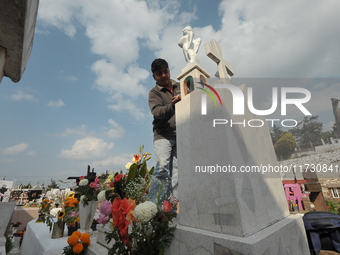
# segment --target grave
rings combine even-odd
[[[6,238],[4,235],[5,233],[13,213],[15,207],[15,203],[9,202],[5,202],[7,203],[0,203],[0,215],[1,213],[0,222],[0,254],[6,254],[5,250]]]
[[[234,72],[228,62],[223,59],[221,47],[213,40],[205,45],[206,55],[217,63],[218,70],[215,81],[209,80],[210,76],[198,63],[183,69],[181,74],[176,78],[180,80],[182,99],[176,106],[177,140],[178,156],[180,212],[175,235],[170,247],[166,251],[166,255],[189,254],[212,254],[216,255],[223,254],[241,255],[250,254],[309,254],[309,250],[302,218],[298,215],[290,215],[287,206],[279,172],[274,173],[262,172],[240,172],[244,170],[268,169],[278,165],[272,144],[268,126],[262,116],[256,116],[244,106],[244,115],[235,115],[232,109],[236,107],[236,98],[247,97],[247,89],[245,85],[237,87],[230,84]],[[265,123],[260,127],[253,127],[256,123]]]

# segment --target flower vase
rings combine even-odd
[[[51,238],[54,239],[62,238],[64,234],[64,228],[65,224],[63,222],[62,226],[60,226],[56,223],[54,223],[53,226],[52,234]]]
[[[68,228],[68,236],[71,236],[73,232],[77,231],[78,229],[78,224],[75,224],[75,226],[70,226],[66,227]]]
[[[20,248],[20,243],[21,237],[17,236],[13,236],[12,240],[13,246],[13,250],[12,248],[11,252],[18,252]]]
[[[88,201],[88,204],[86,205],[83,204],[83,202],[80,202],[79,208],[80,216],[80,227],[79,231],[82,233],[87,233],[92,234],[92,230],[91,227],[94,217],[97,208],[98,202],[99,201]]]
[[[19,227],[12,227],[12,234],[17,233],[17,228]]]

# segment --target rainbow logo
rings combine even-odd
[[[214,103],[214,105],[217,105],[217,102],[214,96],[211,92],[212,91],[216,96],[219,101],[220,105],[222,105],[222,101],[219,94],[218,93],[213,87],[203,82],[196,82],[200,84],[201,84],[203,88],[200,88],[202,87],[197,87],[197,88],[202,90],[208,94],[210,96]],[[209,89],[206,89],[203,87],[207,87]],[[211,91],[207,90],[210,89]]]

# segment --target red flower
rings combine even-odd
[[[117,174],[119,175],[116,175],[114,179],[116,183],[117,182],[120,182],[122,179],[122,174]]]
[[[110,185],[110,187],[114,187],[114,182],[112,182],[108,185]]]
[[[120,235],[121,239],[124,243],[128,244],[129,240],[128,235],[128,227],[131,221],[126,219],[126,215],[132,210],[134,209],[133,206],[130,201],[125,198],[123,200],[119,198],[116,197],[113,202],[112,207],[112,215],[114,226],[118,228],[120,232]]]
[[[84,179],[86,177],[84,176],[80,176],[79,179],[80,180]]]
[[[167,200],[163,202],[162,207],[162,211],[167,212],[165,213],[169,213],[171,211],[172,207],[171,203]]]

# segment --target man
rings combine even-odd
[[[156,162],[155,170],[149,191],[149,199],[153,202],[157,202],[160,209],[163,202],[171,197],[174,189],[176,197],[178,181],[177,156],[176,137],[175,104],[181,100],[180,89],[179,84],[170,78],[170,71],[167,62],[163,59],[154,59],[151,65],[151,70],[157,85],[149,92],[149,106],[154,118],[153,122],[154,142],[154,147]],[[157,200],[157,193],[162,191],[158,202]]]

